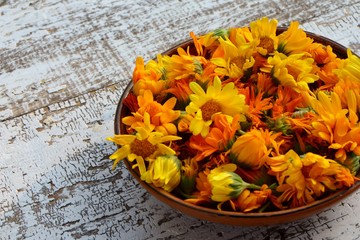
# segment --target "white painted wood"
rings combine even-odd
[[[116,148],[104,138],[113,134],[113,118],[117,102],[130,78],[136,56],[141,55],[148,59],[186,39],[190,31],[201,33],[221,27],[244,25],[264,15],[277,18],[280,25],[286,25],[291,20],[300,20],[304,29],[330,38],[360,54],[360,2],[335,0],[325,1],[266,1],[192,1],[188,0],[170,1],[117,1],[113,0],[91,1],[66,1],[52,0],[22,1],[0,1],[0,219],[0,239],[192,239],[200,237],[207,239],[359,239],[360,192],[356,193],[341,203],[317,215],[298,222],[268,227],[233,227],[201,221],[184,215],[161,203],[142,189],[132,178],[123,164],[113,172],[108,157]]]

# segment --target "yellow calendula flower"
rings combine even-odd
[[[261,55],[265,56],[271,53],[273,53],[278,46],[278,38],[276,35],[277,24],[277,20],[274,19],[270,20],[266,17],[265,17],[250,23],[251,32],[254,40],[256,41],[257,50]]]
[[[194,135],[201,134],[204,138],[209,132],[209,127],[212,123],[214,114],[222,113],[231,117],[237,115],[235,114],[240,114],[240,121],[246,120],[244,115],[248,107],[245,103],[245,95],[239,94],[233,83],[229,83],[222,87],[221,85],[221,81],[217,76],[214,79],[213,85],[208,86],[206,92],[203,89],[200,85],[195,82],[190,82],[190,88],[195,93],[190,95],[191,102],[186,108],[186,112],[195,117],[191,121],[189,129]]]
[[[243,181],[239,175],[233,172],[237,169],[236,164],[226,164],[212,170],[207,177],[209,182],[211,186],[211,194],[212,192],[211,200],[218,202],[223,202],[232,199],[237,198],[245,189],[249,188],[256,189],[260,189],[260,187],[256,185],[247,183]]]
[[[295,22],[291,22],[289,28],[278,36],[279,41],[277,50],[282,53],[286,54],[287,55],[291,54],[302,53],[306,51],[310,46],[313,41],[311,38],[307,37],[306,33],[301,29],[299,27],[299,22],[293,21]]]
[[[163,188],[166,191],[170,192],[174,189],[180,184],[181,176],[181,163],[179,159],[174,155],[159,155],[155,160],[150,163],[148,171],[141,175],[141,180],[154,184],[154,186]]]
[[[303,54],[294,54],[287,56],[284,54],[276,52],[273,57],[269,57],[267,61],[268,65],[260,70],[264,72],[270,73],[273,79],[277,84],[288,87],[292,88],[295,92],[305,91],[309,91],[309,87],[308,84],[313,83],[319,79],[317,75],[313,73],[313,64],[314,60],[312,58],[308,58]]]
[[[164,104],[160,104],[159,102],[155,101],[152,92],[149,90],[145,90],[143,95],[137,97],[139,108],[136,113],[132,113],[133,116],[129,116],[122,118],[122,122],[127,125],[134,129],[138,127],[144,126],[144,117],[145,113],[149,114],[150,118],[150,123],[154,126],[156,131],[161,132],[165,135],[169,134],[176,135],[177,131],[174,121],[180,116],[180,111],[174,109],[176,102],[176,98],[174,97],[167,100]]]
[[[360,58],[357,56],[353,54],[352,54],[350,50],[347,51],[348,58],[342,61],[340,66],[338,70],[335,70],[336,75],[340,78],[345,79],[347,78],[352,81],[359,83],[360,81]]]
[[[212,57],[211,62],[217,66],[215,71],[218,75],[222,75],[227,76],[230,78],[240,78],[244,76],[245,71],[249,69],[254,65],[255,61],[252,55],[254,51],[250,44],[243,44],[238,47],[232,42],[228,38],[222,39],[224,38],[219,38],[220,45]]]
[[[256,169],[260,168],[268,159],[271,152],[273,151],[278,152],[279,146],[282,144],[275,141],[277,137],[281,136],[281,133],[273,133],[268,131],[268,129],[264,130],[260,129],[253,129],[237,138],[230,150],[230,157],[232,162],[242,167]]]
[[[163,144],[164,143],[181,139],[181,137],[169,135],[165,136],[159,132],[153,132],[154,128],[150,123],[150,117],[148,113],[144,113],[144,126],[135,128],[137,134],[133,135],[116,135],[113,137],[109,137],[106,139],[115,143],[121,147],[113,154],[108,158],[114,160],[113,170],[121,159],[127,158],[132,163],[135,159],[137,163],[133,165],[133,169],[134,168],[138,167],[140,174],[144,174],[146,170],[145,161],[153,160],[158,156],[167,154],[174,155],[175,151],[169,147]]]

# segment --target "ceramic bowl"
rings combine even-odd
[[[351,188],[344,190],[340,190],[329,196],[302,207],[285,210],[280,210],[271,212],[253,213],[247,213],[228,211],[221,211],[191,204],[184,201],[178,197],[166,191],[151,184],[148,184],[140,179],[140,175],[137,169],[132,169],[130,162],[124,159],[125,164],[132,175],[148,192],[159,200],[187,215],[200,219],[218,223],[243,226],[255,226],[279,224],[290,222],[308,217],[317,213],[321,212],[355,192],[360,186],[360,181],[357,181]],[[129,110],[124,107],[123,100],[129,93],[134,85],[130,82],[126,88],[118,104],[115,117],[115,134],[127,134],[125,127],[121,122],[122,117],[129,115]],[[329,45],[333,48],[333,52],[337,54],[341,58],[346,58],[347,55],[345,47],[329,39],[306,31],[308,36],[312,38],[316,41],[325,45]],[[176,53],[177,48],[181,47],[185,49],[189,46],[194,51],[192,40],[188,40],[174,47],[162,54],[171,56]],[[284,31],[284,28],[278,28],[278,34]]]

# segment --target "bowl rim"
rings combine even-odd
[[[204,214],[208,214],[213,215],[247,220],[248,219],[262,219],[271,217],[284,216],[294,217],[294,218],[276,222],[273,224],[280,223],[291,222],[321,212],[325,208],[338,202],[354,192],[360,188],[360,181],[356,181],[350,188],[341,189],[336,191],[330,195],[303,206],[287,209],[265,212],[250,212],[248,213],[214,209],[189,203],[178,197],[160,188],[156,187],[141,180],[139,172],[132,168],[131,163],[126,158],[122,160],[130,172],[145,189],[154,195],[153,193],[159,194],[156,198],[174,207],[183,212],[185,212],[177,207],[189,209],[196,212],[200,211]],[[115,134],[126,134],[121,127],[123,124],[121,123],[122,113],[125,111],[123,101],[132,89],[133,85],[132,79],[130,80],[123,92],[117,106],[114,121],[114,126]],[[347,48],[340,44],[326,37],[304,30],[304,32],[316,42],[321,43],[325,45],[329,45],[333,48],[333,52],[337,54],[341,58],[346,57]],[[168,50],[162,53],[162,55],[171,55],[175,53],[177,48],[190,46],[194,41],[190,39],[182,42],[172,47]],[[282,27],[277,27],[277,35],[288,28]],[[196,216],[190,213],[187,214],[201,219],[208,220],[207,218]],[[299,213],[304,213],[300,218],[298,215]],[[166,199],[173,203],[165,202],[164,199]],[[248,224],[239,224],[243,226]],[[262,224],[266,226],[270,224]],[[360,173],[356,176],[359,177]]]

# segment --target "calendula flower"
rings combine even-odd
[[[231,42],[236,46],[239,47],[244,44],[250,46],[248,45],[255,47],[255,43],[251,43],[253,42],[253,37],[251,32],[249,28],[247,27],[241,27],[239,28],[230,28],[229,31],[229,35],[228,37]],[[221,49],[216,49],[219,50]],[[221,50],[223,50],[222,48]],[[254,45],[251,45],[252,44]]]
[[[177,49],[178,54],[175,54],[169,57],[163,59],[166,69],[167,75],[167,79],[171,81],[180,79],[184,79],[190,77],[195,78],[199,78],[203,71],[202,63],[204,65],[207,61],[206,59],[200,56],[193,56],[189,53],[189,49],[187,52],[181,48]]]
[[[291,150],[285,154],[270,158],[268,162],[271,170],[270,174],[274,174],[277,178],[279,185],[276,190],[282,194],[277,199],[282,203],[289,203],[289,207],[296,207],[305,205],[313,202],[323,194],[327,189],[332,190],[340,189],[346,186],[350,186],[354,183],[354,179],[349,170],[333,160],[327,159],[324,157],[310,152],[301,157]]]
[[[211,61],[214,64],[219,67],[214,70],[219,75],[227,76],[230,78],[240,78],[244,76],[244,72],[249,69],[254,65],[255,61],[252,56],[253,52],[253,48],[251,48],[251,45],[242,45],[238,47],[227,38],[225,39],[219,38],[220,45],[217,50],[213,55]]]
[[[312,57],[318,65],[324,65],[337,59],[337,55],[333,52],[332,47],[328,45],[329,46],[324,46],[323,44],[317,43],[312,43],[309,47],[308,51],[312,56]]]
[[[198,150],[198,154],[194,157],[198,161],[202,160],[217,151],[223,151],[227,149],[233,142],[236,131],[240,128],[239,121],[239,115],[237,115],[233,118],[231,122],[229,122],[229,117],[223,114],[219,114],[214,116],[214,125],[211,129],[209,133],[205,138],[200,135],[190,136],[189,146],[194,149]]]
[[[265,112],[273,108],[272,99],[272,97],[264,98],[264,94],[262,90],[258,90],[257,94],[255,94],[255,90],[252,86],[252,88],[246,87],[243,92],[246,97],[246,102],[249,106],[249,108],[246,115],[251,121],[253,125],[257,127],[265,125],[264,124],[262,120]]]
[[[281,117],[285,115],[285,116],[295,112],[297,108],[301,107],[302,105],[303,99],[302,95],[292,90],[292,88],[285,87],[279,86],[277,92],[277,96],[272,109],[272,117],[275,118]]]
[[[213,115],[221,113],[231,116],[235,116],[236,114],[240,114],[240,122],[245,120],[244,112],[245,113],[248,107],[245,103],[245,96],[238,93],[233,83],[229,83],[222,87],[220,79],[216,76],[214,79],[213,85],[208,86],[206,92],[203,89],[200,85],[195,82],[190,82],[190,88],[194,93],[189,96],[191,101],[186,108],[186,112],[194,116],[190,124],[189,130],[195,135],[201,134],[204,138],[209,132],[209,128],[213,120]]]
[[[316,81],[319,77],[313,73],[313,64],[314,60],[311,58],[304,57],[304,54],[294,54],[287,56],[284,54],[276,52],[273,57],[268,57],[268,66],[260,70],[270,73],[274,81],[280,85],[292,88],[296,92],[304,91],[309,91],[309,87],[308,84]]]
[[[281,135],[281,133],[276,133],[274,134],[266,129],[267,130],[258,129],[254,128],[240,136],[236,140],[232,146],[230,152],[230,157],[234,163],[242,167],[249,168],[259,168],[267,161],[269,156],[272,151],[278,151],[280,143],[275,141],[277,137]]]
[[[293,21],[295,22],[291,22],[289,28],[278,36],[278,51],[287,55],[305,52],[310,46],[313,41],[311,38],[307,37],[306,33],[301,29],[299,27],[299,22]]]
[[[194,117],[192,115],[188,114],[185,112],[186,113],[182,113],[179,118],[178,122],[178,126],[177,127],[179,132],[185,132],[189,131],[189,128],[190,124]]]
[[[133,135],[128,135],[124,134],[120,135],[116,135],[112,137],[106,139],[115,143],[121,147],[113,154],[108,158],[114,160],[113,170],[121,159],[127,158],[132,163],[135,159],[137,163],[133,165],[133,169],[134,168],[138,167],[140,174],[144,174],[146,170],[145,161],[154,160],[157,156],[164,155],[174,155],[175,151],[169,147],[163,144],[170,141],[180,140],[182,137],[168,135],[166,136],[159,132],[153,132],[154,128],[150,123],[150,117],[148,113],[144,113],[144,126],[135,128],[137,134]]]
[[[352,52],[348,49],[347,53],[348,57],[348,58],[342,61],[338,71],[337,69],[336,71],[336,75],[340,78],[345,79],[347,78],[350,79],[350,80],[358,83],[360,80],[360,58],[357,56],[351,53]]]
[[[180,187],[183,192],[187,194],[191,194],[196,185],[196,177],[198,173],[198,164],[196,160],[192,158],[188,158],[188,159],[183,160],[183,165],[181,168],[181,172],[182,172],[181,176],[181,180]]]
[[[260,187],[256,185],[244,182],[239,175],[233,172],[237,169],[236,164],[227,164],[214,169],[213,169],[207,177],[209,182],[211,186],[211,195],[212,193],[211,200],[218,202],[224,202],[231,199],[237,198],[244,190],[248,188],[253,189],[260,189]]]
[[[352,115],[357,112],[360,112],[360,81],[358,82],[352,81],[348,79],[340,79],[335,85],[333,88],[333,92],[337,94],[339,97],[343,108],[348,108],[349,110],[349,115]],[[357,121],[353,116],[349,116],[350,121]]]
[[[197,177],[196,180],[196,187],[197,191],[192,194],[194,195],[184,200],[187,202],[198,205],[203,203],[207,203],[211,201],[211,185],[208,179],[208,175],[210,174],[210,170],[209,169],[205,169],[204,171],[199,172]]]
[[[171,81],[166,91],[164,92],[170,93],[176,97],[176,99],[182,103],[184,103],[188,102],[189,98],[189,95],[192,93],[190,88],[189,87],[190,79],[178,79],[180,80],[172,81]]]
[[[134,89],[134,93],[138,96],[138,95],[142,95],[145,90],[149,90],[155,95],[159,94],[164,89],[165,85],[165,69],[162,64],[161,55],[158,55],[158,63],[151,59],[145,66],[143,58],[139,57],[136,60],[136,65],[133,74]]]
[[[273,82],[269,73],[265,73],[261,72],[257,74],[257,83],[256,88],[258,92],[264,92],[264,95],[268,97],[273,95],[277,90],[278,89],[274,82]]]
[[[179,159],[174,155],[159,155],[155,160],[150,163],[148,171],[141,175],[141,179],[146,182],[154,184],[154,186],[163,188],[166,191],[170,192],[176,188],[180,184],[181,178],[181,163]]]
[[[236,200],[235,204],[236,208],[238,208],[243,212],[249,212],[259,208],[264,205],[264,204],[269,198],[272,193],[271,189],[269,189],[267,185],[264,184],[261,188],[260,190],[254,190],[252,193],[250,190],[246,189],[240,194]]]
[[[339,78],[338,77],[335,73],[336,71],[339,67],[341,63],[341,60],[338,58],[335,59],[327,63],[318,69],[316,72],[319,77],[319,78],[323,83],[325,85],[320,86],[320,88],[318,89],[324,90],[329,89],[333,89],[334,86],[339,82]]]
[[[321,91],[318,94],[318,99],[313,99],[312,106],[317,115],[315,117],[312,123],[313,131],[312,129],[312,134],[324,140],[329,143],[329,148],[338,150],[335,155],[338,160],[342,162],[347,158],[346,152],[353,152],[358,155],[360,155],[360,140],[359,136],[360,132],[360,128],[358,124],[358,118],[356,112],[356,99],[350,90],[349,95],[350,109],[343,109],[339,96],[334,92],[328,95]]]
[[[154,100],[152,92],[149,90],[145,90],[143,95],[137,97],[139,108],[137,112],[133,113],[132,112],[133,116],[129,116],[122,118],[122,122],[127,125],[134,129],[138,127],[144,126],[144,117],[145,113],[148,113],[150,117],[150,122],[154,127],[156,131],[161,132],[165,135],[170,134],[174,135],[178,132],[174,123],[173,123],[180,115],[180,111],[173,109],[176,103],[176,98],[174,97],[167,100],[163,105],[158,102]]]
[[[257,41],[257,51],[261,54],[265,56],[268,54],[273,53],[276,48],[277,50],[278,44],[278,38],[276,34],[277,24],[277,20],[275,19],[270,20],[266,17],[265,17],[250,23],[251,32],[254,40]]]

